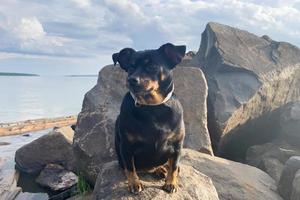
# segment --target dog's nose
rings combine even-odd
[[[128,80],[129,84],[134,85],[138,85],[140,83],[140,79],[138,77],[134,76],[133,77],[129,77]]]

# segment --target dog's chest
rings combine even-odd
[[[160,156],[165,153],[169,153],[172,151],[173,147],[173,142],[175,141],[176,137],[176,133],[173,126],[171,124],[167,123],[160,123],[156,121],[152,121],[154,122],[143,123],[143,126],[138,130],[136,130],[135,134],[129,134],[130,140],[131,138],[131,143],[134,148],[135,154],[148,155],[152,157],[156,155]]]
[[[130,141],[135,142],[150,143],[154,143],[158,141],[162,141],[170,139],[174,134],[175,128],[177,128],[168,123],[161,123],[149,121],[147,122],[140,122],[138,125],[137,123],[129,129],[133,131],[128,131],[127,135],[128,135]]]

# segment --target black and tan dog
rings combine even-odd
[[[116,122],[115,146],[120,166],[124,169],[128,180],[128,186],[131,193],[140,193],[144,188],[137,175],[137,171],[144,170],[154,170],[163,173],[166,179],[163,189],[168,192],[172,193],[177,191],[177,177],[179,170],[178,164],[185,133],[183,118],[183,112],[181,104],[173,94],[174,86],[172,72],[176,65],[181,62],[186,50],[186,46],[175,46],[172,44],[168,43],[155,50],[137,51],[130,48],[123,49],[118,53],[113,54],[113,58],[114,64],[119,63],[122,69],[128,73],[127,84],[129,91],[125,96],[122,103],[120,113]]]

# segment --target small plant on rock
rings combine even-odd
[[[84,194],[91,191],[91,187],[84,177],[81,172],[78,172],[78,179],[77,188],[80,194]]]

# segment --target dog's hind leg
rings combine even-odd
[[[119,126],[119,117],[118,115],[115,125],[115,148],[119,164],[119,165],[123,170],[124,168],[124,167],[121,156],[120,149],[120,136],[119,129],[120,131]]]
[[[156,177],[161,178],[166,178],[167,177],[167,173],[168,173],[167,167],[163,166],[160,166],[156,168],[154,172],[154,175],[155,173]]]

